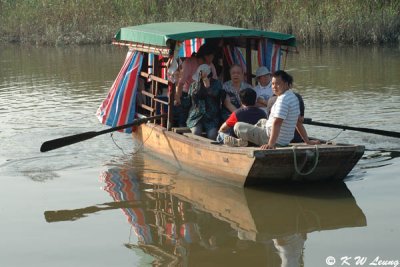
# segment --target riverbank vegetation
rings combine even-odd
[[[113,35],[120,27],[124,26],[163,21],[194,21],[223,24],[240,27],[261,29],[294,34],[301,43],[308,44],[367,44],[400,43],[400,1],[396,0],[249,0],[204,0],[200,1],[190,0],[38,0],[0,0],[0,35],[1,41],[45,45],[55,45],[109,43]]]

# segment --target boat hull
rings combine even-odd
[[[192,136],[191,134],[181,134],[169,131],[158,125],[149,123],[140,125],[133,134],[133,138],[151,154],[193,174],[214,180],[220,181],[242,187],[249,185],[261,184],[277,181],[314,181],[343,180],[352,169],[364,153],[364,147],[355,145],[320,145],[316,146],[298,145],[294,147],[280,148],[272,150],[261,150],[255,147],[230,147],[216,144],[211,140],[205,138]]]

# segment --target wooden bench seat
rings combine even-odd
[[[173,126],[172,131],[179,134],[187,133],[191,133],[191,131],[189,127],[174,127]]]
[[[190,132],[191,133],[183,133],[183,135],[195,140],[201,141],[207,143],[213,144],[217,144],[218,143],[214,140],[212,140],[202,136],[195,135]]]

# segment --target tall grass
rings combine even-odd
[[[253,28],[289,33],[295,35],[299,41],[308,44],[337,43],[348,43],[355,44],[400,42],[400,0],[289,0],[203,0],[199,1],[191,0],[43,0],[0,0],[0,38],[4,41],[54,45],[100,43],[109,43],[114,33],[119,27],[153,22],[170,21],[196,21],[222,24],[240,27]]]

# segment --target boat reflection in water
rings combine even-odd
[[[299,185],[289,190],[287,185],[277,186],[261,189],[236,188],[192,177],[187,174],[166,172],[164,166],[155,168],[161,162],[151,164],[151,160],[146,160],[143,167],[137,168],[128,165],[111,167],[101,175],[105,183],[104,189],[110,194],[114,202],[76,210],[44,212],[47,221],[73,220],[93,212],[109,209],[121,208],[135,232],[138,242],[130,242],[124,245],[131,249],[140,249],[154,257],[153,266],[303,266],[304,245],[308,233],[350,227],[366,226],[366,219],[351,193],[343,182],[327,185]]]

